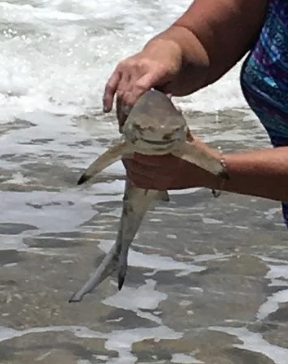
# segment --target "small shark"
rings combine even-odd
[[[121,139],[96,159],[79,179],[78,184],[84,183],[109,166],[120,159],[131,158],[135,152],[145,155],[160,155],[171,154],[198,166],[225,179],[229,178],[225,169],[213,154],[197,145],[181,112],[176,109],[170,98],[160,91],[150,90],[143,94],[136,102],[129,114],[122,130],[123,134]],[[124,283],[128,264],[128,251],[151,201],[156,200],[169,201],[168,192],[138,188],[126,177],[122,211],[116,242],[95,271],[80,290],[73,294],[69,302],[80,302],[86,294],[91,292],[104,280],[118,270],[118,289],[121,290]]]

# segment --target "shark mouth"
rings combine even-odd
[[[142,138],[141,140],[146,143],[154,145],[168,145],[172,144],[177,141],[175,139],[166,141],[164,140],[157,140],[159,141],[154,140],[150,140],[144,139]]]

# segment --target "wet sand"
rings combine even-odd
[[[2,128],[0,204],[1,208],[0,233],[0,364],[60,363],[64,364],[113,363],[164,364],[172,363],[239,364],[287,364],[288,306],[288,255],[287,232],[283,225],[279,204],[271,201],[225,193],[215,200],[208,190],[173,192],[170,203],[156,203],[149,211],[129,255],[129,269],[126,283],[122,291],[118,293],[115,278],[108,279],[92,294],[85,297],[83,303],[69,304],[68,299],[73,292],[78,289],[114,242],[120,213],[123,184],[123,177],[117,168],[99,178],[99,183],[83,189],[73,187],[81,170],[93,158],[93,147],[97,151],[107,145],[107,138],[98,134],[95,146],[93,131],[87,129],[87,119],[74,121],[67,133],[67,140],[58,139],[41,129],[37,138],[28,130],[33,128],[33,116]],[[203,136],[207,127],[214,146],[220,143],[225,151],[265,145],[266,138],[253,123],[243,121],[242,113],[221,113],[217,129],[209,121],[209,115],[199,115],[195,127],[198,135]],[[9,136],[21,131],[17,145],[9,147]],[[232,141],[230,131],[237,130],[241,115],[242,129]]]

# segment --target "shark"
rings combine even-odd
[[[224,179],[228,179],[226,168],[221,163],[209,149],[203,147],[195,142],[195,138],[192,134],[182,113],[175,106],[172,101],[166,94],[152,89],[144,93],[136,102],[132,108],[122,129],[122,134],[121,138],[96,159],[81,176],[78,183],[80,185],[92,179],[99,173],[112,164],[122,159],[133,158],[134,153],[145,155],[160,155],[171,154],[210,172]],[[90,293],[107,278],[117,272],[118,276],[118,290],[122,289],[128,269],[128,253],[131,245],[151,202],[155,200],[169,201],[168,191],[162,191],[140,188],[134,185],[126,175],[121,217],[115,243],[97,268],[79,290],[72,295],[69,302],[80,302],[86,294]]]

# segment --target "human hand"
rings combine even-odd
[[[202,182],[201,181],[203,174],[207,173],[196,166],[172,155],[152,156],[148,156],[135,153],[133,159],[124,159],[123,163],[126,169],[128,178],[138,187],[146,189],[164,190],[181,189],[196,187],[201,186]]]
[[[116,95],[116,108],[117,116],[120,126],[123,125],[131,108],[140,96],[151,88],[156,88],[167,94],[173,93],[173,82],[177,80],[177,75],[181,72],[182,62],[182,53],[179,46],[172,41],[162,40],[158,40],[147,44],[143,51],[120,62],[112,74],[106,85],[103,98],[103,108],[104,112],[110,112],[112,108],[115,95]]]
[[[128,178],[137,186],[141,188],[148,189],[165,190],[182,189],[198,187],[216,188],[221,182],[221,177],[213,175],[213,174],[201,168],[196,165],[181,159],[170,154],[166,155],[145,155],[134,153],[133,158],[125,159],[122,161],[126,170]],[[221,153],[211,148],[205,143],[191,134],[191,142],[196,146],[209,154],[219,160],[219,164],[223,157]]]

